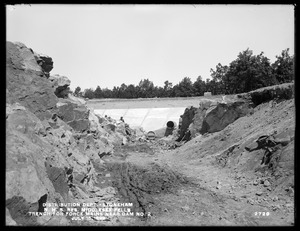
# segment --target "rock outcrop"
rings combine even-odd
[[[54,75],[52,76],[50,76],[49,79],[51,82],[54,89],[54,91],[55,95],[59,98],[64,98],[68,97],[69,90],[70,92],[69,86],[71,82],[66,76]]]
[[[52,117],[53,111],[55,107],[58,100],[53,91],[52,87],[50,83],[45,76],[41,66],[38,65],[35,59],[33,52],[29,49],[23,44],[19,43],[15,44],[7,41],[6,71],[7,92],[6,96],[7,100],[7,103],[13,103],[18,102],[22,105],[29,109],[32,113],[36,114],[38,118],[42,119],[48,119]]]
[[[50,76],[50,72],[53,68],[53,63],[52,58],[47,55],[41,54],[34,52],[34,56],[37,62],[41,67],[44,72],[45,76],[48,77]]]
[[[115,190],[110,187],[99,188],[97,174],[95,170],[95,164],[101,165],[101,158],[105,155],[113,154],[115,142],[121,145],[125,130],[122,134],[122,126],[118,127],[113,133],[102,123],[109,123],[106,118],[100,118],[88,109],[83,101],[72,96],[62,99],[57,96],[50,80],[45,76],[45,72],[50,72],[52,59],[45,56],[38,56],[43,61],[41,65],[37,64],[39,60],[32,50],[28,48],[23,44],[7,42],[7,60],[6,72],[7,78],[6,118],[6,225],[69,225],[72,221],[67,216],[30,216],[28,212],[43,212],[45,208],[42,203],[88,202],[113,201],[117,200]]]
[[[81,132],[85,131],[89,129],[90,122],[89,121],[89,111],[85,105],[82,105],[72,101],[73,100],[65,99],[59,99],[59,102],[56,104],[57,108],[57,116],[66,123],[70,126],[76,131]]]
[[[201,110],[194,107],[189,107],[187,108],[186,108],[183,115],[182,116],[182,122],[181,127],[179,131],[179,136],[177,140],[178,141],[185,140],[189,140],[190,138],[190,132],[189,134],[188,129],[191,123],[192,123],[196,113]]]
[[[239,118],[245,116],[250,113],[253,113],[253,108],[262,103],[272,100],[275,102],[279,102],[282,100],[287,100],[294,97],[294,83],[284,83],[286,84],[277,85],[258,89],[250,92],[237,95],[232,99],[227,101],[225,96],[220,99],[202,99],[199,104],[199,108],[191,107],[187,108],[182,116],[182,128],[181,126],[179,137],[176,141],[187,141],[199,134],[211,133],[220,131]]]
[[[206,110],[200,130],[195,128],[196,132],[200,131],[200,134],[216,132],[222,130],[237,119],[241,117],[246,115],[252,111],[253,111],[251,106],[247,102],[239,101],[241,102],[236,102],[225,104],[221,103]]]
[[[223,129],[231,123],[237,119],[248,114],[253,110],[251,105],[252,104],[245,100],[237,100],[233,102],[227,102],[218,100],[214,100],[202,99],[199,104],[199,108],[192,107],[186,108],[186,109],[182,117],[182,125],[180,131],[180,135],[177,141],[187,141],[199,134],[211,133],[219,131]]]
[[[51,156],[56,159],[56,165],[64,165],[60,159],[65,159],[55,155],[52,155],[57,153],[53,151],[53,146],[43,140],[46,133],[45,128],[40,120],[32,113],[16,104],[7,105],[7,110],[9,113],[7,114],[6,141],[6,205],[13,220],[19,225],[32,225],[37,223],[36,218],[28,216],[28,212],[38,212],[38,201],[45,195],[47,195],[48,201],[63,201],[63,196],[56,191],[51,181],[47,176],[47,172],[44,166],[45,159]]]

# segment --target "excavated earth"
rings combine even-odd
[[[137,223],[123,219],[123,225],[146,225],[155,226],[159,225],[224,226],[292,226],[294,222],[294,151],[295,111],[294,98],[285,97],[263,101],[253,105],[253,110],[248,114],[239,118],[220,131],[197,136],[174,149],[174,139],[163,139],[144,142],[136,142],[123,146],[119,146],[114,155],[104,159],[107,166],[106,171],[110,174],[112,185],[118,188],[119,194],[123,200],[135,202],[135,206],[146,214],[145,218]],[[266,137],[267,142],[258,142]]]
[[[279,99],[275,97],[267,100],[255,101],[252,109],[249,113],[238,118],[220,131],[198,135],[183,144],[179,143],[174,150],[174,141],[153,140],[149,142],[137,142],[116,148],[115,155],[103,158],[107,166],[106,170],[110,177],[111,185],[117,188],[121,200],[135,202],[135,207],[146,215],[141,219],[119,219],[121,225],[144,225],[155,226],[159,225],[226,226],[288,226],[294,224],[294,149],[295,115],[294,99],[287,97]],[[267,137],[266,142],[259,142]]]
[[[218,102],[214,100],[200,100],[199,107],[190,107],[184,112],[182,130],[175,130],[173,135],[159,139],[149,140],[137,136],[135,132],[121,123],[96,116],[86,106],[82,100],[70,95],[66,95],[66,87],[71,83],[63,76],[50,76],[52,59],[34,53],[23,44],[8,43],[7,56],[7,75],[8,85],[6,119],[7,123],[6,160],[6,225],[98,226],[293,226],[295,214],[294,203],[294,145],[295,123],[294,84],[286,84],[265,88],[233,97],[234,102]],[[114,216],[99,220],[95,216],[90,220],[74,220],[69,216],[36,217],[28,215],[28,212],[43,212],[45,208],[41,205],[47,202],[67,202],[96,203],[105,202],[133,203],[132,211],[139,216]],[[62,213],[66,214],[65,208],[60,208]]]

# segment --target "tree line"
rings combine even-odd
[[[119,86],[116,86],[111,89],[106,88],[102,89],[98,85],[94,91],[93,88],[86,89],[82,92],[80,87],[76,88],[73,94],[76,96],[83,97],[90,99],[111,98],[137,98],[170,97],[180,97],[203,96],[205,92],[210,92],[214,95],[223,94],[234,94],[252,91],[259,88],[283,83],[292,82],[294,79],[294,56],[290,56],[288,48],[282,51],[280,55],[276,57],[275,63],[271,63],[269,59],[265,57],[263,51],[258,55],[253,55],[253,51],[248,48],[238,54],[237,58],[228,65],[218,64],[215,69],[211,69],[211,79],[207,79],[204,81],[199,75],[194,83],[189,77],[185,77],[177,84],[173,85],[173,83],[166,80],[163,87],[154,86],[153,82],[148,79],[142,79],[138,85],[131,84],[127,85],[123,83]]]

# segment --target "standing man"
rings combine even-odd
[[[182,115],[180,115],[179,121],[178,128],[181,129],[182,123]]]

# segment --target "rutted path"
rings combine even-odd
[[[213,190],[210,184],[205,184],[194,176],[199,172],[196,168],[193,174],[187,175],[187,171],[181,168],[183,166],[172,166],[172,172],[169,164],[165,162],[164,158],[160,158],[161,154],[157,154],[141,152],[128,152],[128,156],[124,162],[114,163],[110,164],[113,174],[118,180],[115,184],[118,188],[121,195],[129,201],[135,200],[136,207],[140,207],[145,214],[151,214],[138,225],[148,225],[152,226],[163,225],[182,225],[203,226],[207,225],[212,226],[216,225],[219,226],[229,225],[238,226],[284,225],[292,225],[286,218],[283,213],[274,212],[264,205],[251,205],[245,200],[241,200],[238,192],[231,194],[227,193],[223,190]],[[230,179],[225,172],[211,168],[224,176],[222,179]],[[233,183],[232,187],[237,187]],[[269,216],[265,215],[269,213]]]

